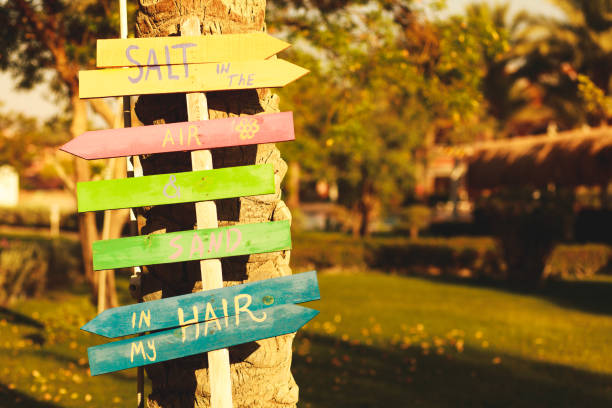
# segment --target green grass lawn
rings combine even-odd
[[[0,309],[0,407],[114,407],[135,406],[136,369],[116,373],[106,376],[91,377],[88,372],[87,347],[103,342],[100,337],[78,330],[84,323],[95,315],[95,309],[89,300],[88,293],[75,291],[74,293],[51,292],[45,298],[25,301],[11,309]]]
[[[316,306],[322,314],[297,336],[294,369],[298,382],[302,387],[303,406],[322,407],[348,406],[356,407],[612,407],[612,279],[601,279],[595,282],[560,282],[532,294],[515,293],[499,288],[423,279],[369,274],[320,276],[322,300]]]
[[[530,293],[509,291],[503,287],[365,273],[353,274],[326,274],[319,276],[322,300],[308,305],[322,312],[296,336],[293,371],[300,388],[300,407],[612,407],[612,279],[606,277],[593,281],[559,282]],[[87,371],[86,347],[103,342],[99,337],[81,332],[77,329],[96,314],[84,291],[52,292],[44,299],[26,300],[9,310],[0,310],[0,407],[122,407],[135,405],[135,369],[90,378]],[[121,279],[122,294],[125,300],[126,281]]]

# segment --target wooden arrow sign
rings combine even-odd
[[[97,41],[97,67],[114,67],[206,63],[230,61],[263,60],[289,47],[290,44],[262,32],[254,33],[195,36],[115,39],[105,39]]]
[[[61,146],[62,150],[85,159],[98,159],[125,156],[206,149],[235,146],[290,141],[295,139],[292,112],[275,113],[211,120],[136,127],[132,128],[110,129],[87,132]]]
[[[290,225],[289,220],[249,224],[242,224],[226,227],[175,232],[163,234],[154,234],[93,242],[93,265],[95,270],[113,269],[141,265],[148,265],[225,257],[286,250],[291,248]]]
[[[130,95],[157,94],[184,92],[199,92],[277,87],[281,87],[300,78],[310,71],[280,59],[271,60],[231,62],[208,64],[187,64],[183,66],[161,65],[143,67],[121,68],[112,68],[97,70],[79,71],[79,98],[91,98]]]
[[[243,166],[188,172],[147,176],[136,178],[130,178],[84,182],[77,183],[77,199],[79,212],[169,204],[191,202],[274,193],[275,189],[273,168],[271,164],[260,164],[262,165]]]
[[[258,340],[295,332],[319,313],[318,311],[295,305],[281,305],[254,312],[250,310],[250,295],[237,295],[230,304],[234,314],[230,317],[222,315],[217,319],[178,328],[109,343],[88,348],[88,353],[91,375],[97,375],[134,367],[160,362]],[[212,308],[205,313],[213,316]]]
[[[249,310],[254,312],[274,306],[307,302],[320,299],[320,295],[315,271],[304,273],[242,284],[224,288],[205,291],[153,301],[129,305],[106,310],[84,325],[81,329],[89,332],[107,337],[118,337],[151,331],[172,328],[205,321],[205,317],[207,313],[210,321],[211,316],[234,316],[235,310],[228,310],[228,306],[237,297],[250,296]]]

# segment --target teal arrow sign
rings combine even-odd
[[[283,305],[270,307],[264,310],[251,311],[247,295],[237,295],[233,300],[233,315],[187,326],[105,344],[88,348],[88,352],[91,374],[97,375],[178,358],[280,335],[295,332],[319,313],[318,311],[295,305]]]
[[[250,296],[249,310],[258,314],[260,310],[287,304],[301,303],[319,299],[320,295],[315,271],[243,284],[224,288],[205,291],[153,301],[129,305],[106,310],[84,325],[81,329],[93,333],[107,337],[118,337],[150,331],[177,327],[204,321],[208,310],[209,320],[215,316],[232,316],[235,311],[235,301],[236,297],[248,299],[244,295]]]
[[[135,178],[129,178],[83,182],[77,183],[78,212],[82,212],[156,205],[203,201],[275,193],[273,165],[269,164],[242,166],[207,170],[147,176]]]
[[[93,242],[93,265],[95,270],[111,269],[143,265],[149,265],[194,260],[219,258],[233,256],[286,250],[291,248],[290,225],[289,220],[263,223],[246,224],[210,229],[191,230],[162,234],[153,234]]]

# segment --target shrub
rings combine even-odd
[[[453,276],[501,276],[504,270],[499,252],[493,240],[486,237],[475,238],[471,237],[457,237],[455,238],[432,238],[410,239],[403,238],[387,239],[373,239],[367,242],[367,264],[371,267],[405,273],[431,274]]]
[[[364,239],[354,238],[348,234],[336,233],[297,232],[293,234],[294,249],[292,253],[292,264],[302,268],[357,267],[367,267],[402,273],[429,273],[451,275],[465,274],[483,276],[498,276],[504,272],[499,253],[494,241],[489,238],[430,238],[410,239],[406,237],[372,237]]]
[[[335,266],[349,267],[364,266],[364,253],[365,249],[362,240],[354,238],[350,235],[339,233],[311,232],[293,232],[293,247],[297,249],[292,251],[291,256],[292,264],[300,267],[309,268],[327,268]]]
[[[0,238],[0,304],[7,304],[21,297],[31,297],[40,295],[45,289],[64,286],[68,284],[72,284],[80,279],[80,271],[82,264],[79,242],[63,238],[54,238],[36,235],[22,235],[2,234]]]
[[[50,211],[48,207],[30,207],[26,206],[8,207],[0,206],[0,225],[7,225],[29,227],[48,228],[50,225]],[[60,229],[75,231],[78,230],[78,217],[76,213],[60,213]]]
[[[0,253],[0,305],[8,305],[18,298],[24,296],[36,296],[42,293],[45,286],[48,267],[49,251],[42,246],[31,243],[16,241],[10,242],[4,241],[6,246]]]
[[[490,237],[467,237],[410,239],[406,237],[374,237],[363,239],[356,239],[346,233],[298,232],[293,234],[294,248],[292,252],[292,265],[302,268],[314,268],[323,269],[332,267],[351,268],[355,267],[380,269],[387,272],[471,277],[508,278],[501,247],[497,241]],[[595,244],[577,245],[557,245],[546,263],[545,278],[588,277],[598,273],[605,273],[612,264],[612,246]]]
[[[399,215],[400,220],[398,226],[395,228],[399,231],[408,231],[413,239],[419,237],[419,231],[425,229],[430,225],[431,217],[431,211],[429,207],[422,205],[412,205],[403,209]]]
[[[602,272],[608,272],[608,268],[612,254],[612,248],[606,245],[600,244],[586,244],[584,245],[559,245],[553,251],[548,261],[545,273],[546,277],[559,278],[586,278]]]

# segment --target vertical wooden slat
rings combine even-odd
[[[211,408],[232,408],[231,378],[228,348],[208,352],[209,374],[209,379],[211,390]],[[219,259],[200,260],[202,290],[214,289],[223,287],[221,263]],[[196,217],[198,229],[209,228],[216,228],[218,225],[216,205],[213,201],[196,202]],[[204,93],[192,93],[187,95],[188,121],[208,120],[208,112],[207,101]],[[193,170],[207,170],[213,168],[212,157],[210,150],[201,150],[191,152]],[[181,35],[201,35],[199,20],[195,17],[189,17],[181,23]]]
[[[144,367],[137,367],[137,393],[136,397],[137,403],[137,408],[144,408]],[[120,37],[125,40],[128,36],[127,15],[127,4],[126,0],[119,0],[120,10]],[[126,165],[127,177],[139,177],[143,175],[141,166],[139,165],[137,157],[128,157],[126,159]],[[122,106],[123,108],[123,123],[126,128],[132,126],[131,109],[131,96],[123,96]],[[129,225],[130,235],[133,236],[138,234],[137,220],[133,209],[130,209],[130,216]],[[136,266],[132,268],[132,276],[137,278],[140,273],[140,267]],[[141,297],[138,302],[143,302]]]

